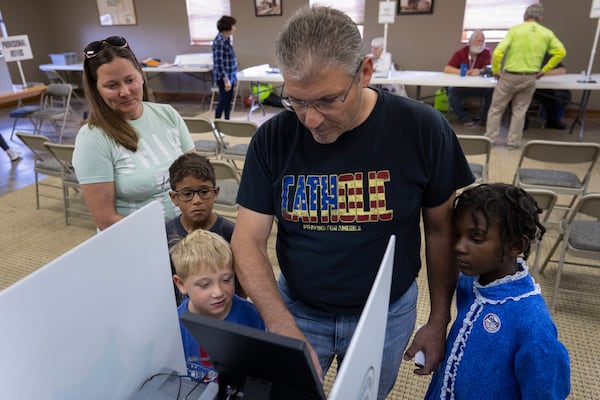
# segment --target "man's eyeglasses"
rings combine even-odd
[[[127,41],[124,37],[118,36],[112,36],[100,41],[95,41],[90,43],[85,47],[84,52],[85,57],[89,59],[96,57],[103,49],[105,46],[109,45],[116,48],[123,48],[128,47]]]
[[[216,192],[216,187],[203,187],[196,190],[186,189],[179,191],[173,191],[173,192],[177,199],[184,202],[188,202],[192,200],[195,194],[199,194],[197,195],[202,199],[209,199],[213,197]]]
[[[309,101],[287,97],[281,99],[282,104],[286,110],[298,113],[305,113],[311,105],[316,110],[322,113],[328,113],[336,111],[346,100],[359,72],[362,65],[362,60],[361,60],[344,95],[340,96],[327,98],[327,97],[319,99],[313,101]]]

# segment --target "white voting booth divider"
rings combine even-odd
[[[2,318],[0,349],[0,398],[13,400],[50,399],[62,400],[75,399],[119,400],[129,398],[149,376],[166,367],[182,372],[186,371],[172,282],[161,204],[152,203],[83,243],[0,293],[0,314]]]
[[[162,370],[169,369],[185,374],[186,369],[173,290],[161,204],[155,202],[141,209],[53,261],[0,293],[0,314],[2,318],[0,349],[0,395],[1,399],[22,400],[40,399],[49,400],[125,400],[133,396],[147,379]],[[395,239],[391,236],[377,276],[346,356],[330,393],[329,400],[376,399],[380,371],[394,257]]]
[[[353,336],[348,350],[329,395],[329,400],[342,400],[351,399],[364,400],[377,398],[388,312],[394,260],[396,239],[393,234],[390,238],[375,280]]]

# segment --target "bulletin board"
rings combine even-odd
[[[104,26],[123,25],[133,25],[137,24],[134,1],[132,0],[97,0],[97,6],[99,15],[100,25]]]

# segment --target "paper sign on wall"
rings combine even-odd
[[[600,16],[600,0],[593,0],[591,8],[590,17],[591,18],[599,18]]]
[[[379,24],[394,23],[395,18],[396,2],[392,1],[381,1],[379,4],[379,11],[378,22]]]
[[[11,36],[0,38],[0,48],[4,57],[6,61],[15,61],[32,59],[33,57],[28,38],[28,35],[19,35],[17,36]]]

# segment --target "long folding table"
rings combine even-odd
[[[471,76],[463,77],[453,74],[449,74],[437,71],[407,71],[392,71],[386,76],[374,76],[371,80],[371,84],[375,85],[396,84],[402,84],[410,86],[416,86],[416,98],[421,99],[421,87],[446,87],[450,86],[461,87],[495,87],[497,80],[492,77]],[[577,114],[570,128],[571,135],[577,125],[579,127],[578,139],[583,141],[585,111],[588,105],[591,92],[595,90],[600,90],[600,74],[594,75],[588,80],[580,74],[563,74],[565,75],[545,76],[536,81],[536,89],[582,90],[582,95],[579,102],[572,102],[578,106]],[[244,69],[237,74],[238,82],[248,82],[252,85],[258,85],[268,83],[283,84],[283,78],[277,69],[266,64]],[[250,110],[248,117],[257,109],[262,109],[264,114],[264,108],[259,100]]]
[[[212,87],[212,73],[210,77],[202,76],[206,73],[212,71],[212,66],[209,64],[163,64],[155,67],[142,67],[147,82],[162,74],[173,74],[177,73],[182,74],[186,74],[202,81],[209,81]],[[52,70],[57,71],[62,71],[83,72],[83,63],[77,63],[75,64],[60,65],[58,64],[43,64],[39,66],[40,70],[45,71]],[[147,87],[149,99],[154,102],[154,95],[149,83]]]

